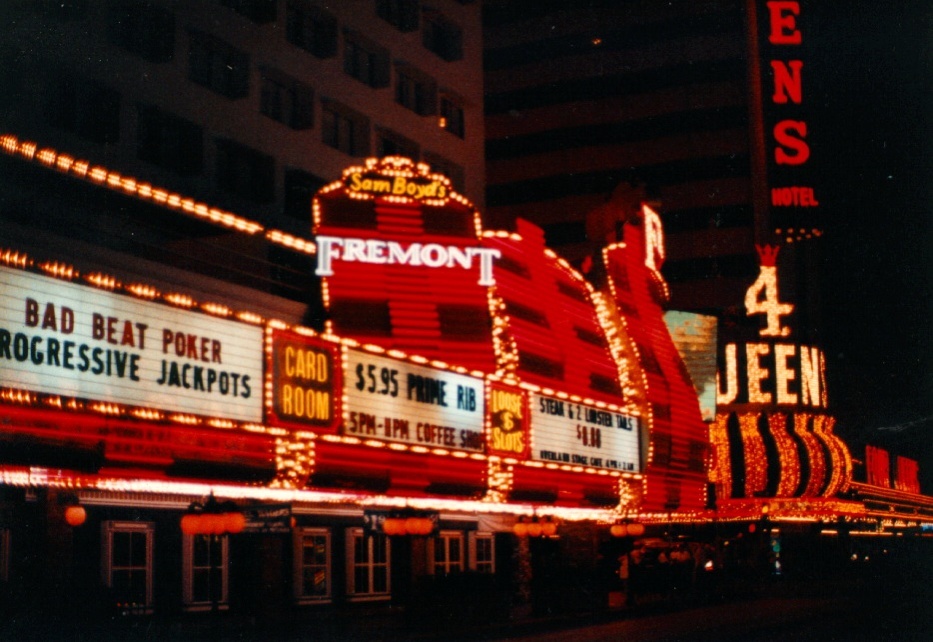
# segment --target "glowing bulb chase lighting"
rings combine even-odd
[[[746,314],[764,316],[764,322],[759,331],[762,341],[743,344],[729,343],[724,346],[717,393],[718,415],[709,430],[714,456],[709,479],[717,485],[717,497],[725,499],[747,497],[832,497],[846,488],[851,481],[852,461],[845,444],[831,432],[835,420],[824,412],[827,405],[824,356],[818,348],[780,341],[790,336],[791,328],[783,319],[794,312],[794,305],[780,301],[777,268],[778,247],[756,246],[762,263],[758,277],[745,293]],[[731,451],[738,447],[744,458],[744,471],[733,470]],[[776,446],[771,454],[765,444],[767,440]]]
[[[528,289],[528,281],[503,273],[499,284],[494,279],[495,262],[509,250],[511,259],[527,260],[535,273],[562,298],[561,311],[571,310],[566,303],[576,301],[579,321],[587,340],[575,339],[580,345],[592,343],[593,360],[582,350],[568,366],[579,381],[542,375],[532,384],[527,364],[521,363],[533,350],[506,349],[505,360],[464,368],[461,355],[455,354],[456,340],[441,336],[439,354],[421,358],[406,349],[311,331],[248,314],[236,315],[224,306],[198,303],[183,294],[163,294],[145,285],[124,285],[103,275],[81,275],[64,264],[43,264],[43,271],[61,281],[82,277],[108,295],[87,309],[60,305],[58,299],[33,301],[23,294],[24,309],[13,309],[18,324],[27,317],[33,330],[59,340],[55,367],[68,371],[81,356],[81,343],[70,349],[72,320],[99,313],[100,328],[92,326],[86,341],[92,360],[95,348],[140,352],[144,345],[168,356],[155,361],[154,377],[165,376],[166,385],[182,391],[202,392],[199,375],[209,389],[210,368],[218,371],[218,382],[241,352],[255,353],[246,389],[243,374],[227,395],[250,403],[237,414],[216,416],[198,406],[166,412],[129,398],[111,397],[85,404],[77,398],[55,397],[58,413],[65,406],[120,419],[134,419],[135,424],[120,425],[121,436],[133,431],[134,447],[148,450],[121,453],[120,463],[129,461],[168,466],[178,454],[155,442],[170,434],[199,437],[197,446],[219,457],[225,448],[214,444],[237,444],[230,457],[247,455],[249,450],[274,459],[277,488],[302,489],[322,462],[337,451],[334,444],[348,447],[338,454],[351,453],[361,461],[379,462],[402,455],[437,455],[453,469],[465,461],[481,472],[500,503],[506,504],[511,487],[546,480],[568,497],[567,482],[578,485],[565,506],[580,500],[593,488],[602,496],[616,491],[620,477],[641,487],[643,460],[636,437],[653,426],[645,391],[644,374],[639,370],[637,349],[624,331],[625,322],[613,326],[605,317],[619,314],[608,297],[599,296],[572,267],[544,247],[541,233],[541,248],[516,234],[482,232],[476,210],[450,187],[448,179],[406,159],[370,159],[363,168],[351,168],[337,185],[353,206],[372,200],[381,230],[408,232],[397,240],[358,237],[352,225],[337,233],[332,227],[317,237],[318,269],[326,272],[340,261],[367,272],[382,264],[393,269],[426,268],[429,273],[456,273],[442,279],[454,296],[446,304],[461,316],[451,320],[450,309],[444,322],[462,331],[462,308],[467,284],[483,312],[480,326],[493,317],[493,328],[503,328],[502,345],[514,346],[521,314],[540,310],[541,300],[515,304],[516,293]],[[438,420],[425,445],[405,443],[402,424],[391,423],[401,434],[393,436],[368,432],[350,436],[348,418],[354,416],[346,401],[357,399],[346,392],[350,386],[359,394],[405,395],[408,401],[438,412],[454,407],[476,418],[464,440],[464,430],[452,432]],[[659,272],[664,259],[663,232],[658,214],[646,206],[641,210],[644,226],[635,226],[644,237],[629,244],[638,264],[638,279],[651,284],[643,289],[666,296],[666,286]],[[534,442],[532,415],[546,406],[549,417],[594,424],[571,434],[572,447],[597,453],[584,459],[576,451],[564,453]],[[154,323],[156,305],[161,313],[168,309],[192,310],[198,307],[209,315],[213,333],[230,324],[230,333],[212,334],[182,327],[182,322],[198,323],[202,320],[186,313],[178,316],[171,337]],[[624,469],[610,463],[595,451],[607,445],[607,429],[618,430],[635,448]],[[423,345],[424,295],[391,311]],[[184,521],[188,530],[235,532],[237,525],[214,517],[212,512],[196,511]],[[670,340],[662,323],[656,323],[642,345],[652,345],[667,374],[673,362],[661,339]],[[120,295],[128,295],[124,311],[111,324],[103,304]],[[450,205],[456,226],[439,211],[415,220],[416,210]],[[24,392],[22,405],[53,403],[45,390],[39,395]],[[493,406],[498,416],[483,412],[483,403],[494,382],[499,391]],[[538,329],[527,321],[520,348],[530,347]],[[61,300],[89,300],[89,295],[69,296],[78,284],[62,288]],[[121,183],[101,169],[105,188],[118,189]],[[6,266],[10,272],[22,271],[18,256],[10,255]],[[656,307],[657,302],[646,294],[632,304],[639,309],[642,304]],[[138,372],[129,365],[125,380],[146,376],[141,366]],[[29,151],[17,141],[6,141],[18,156]],[[206,445],[201,433],[227,432]],[[687,502],[702,505],[701,493],[690,491]],[[156,422],[177,422],[184,430],[161,427]],[[573,338],[581,329],[567,326],[565,334]],[[612,253],[618,258],[628,252],[622,244]],[[412,285],[408,278],[400,280],[399,292]],[[338,279],[324,279],[325,301],[330,283]],[[385,420],[385,414],[371,413],[376,422]],[[382,283],[369,284],[383,296]],[[669,492],[659,485],[652,497]],[[612,414],[630,416],[633,421],[621,421]],[[544,534],[551,528],[545,519],[540,525]],[[338,188],[331,185],[321,191],[322,196]],[[484,335],[474,343],[494,343]],[[246,340],[233,335],[233,329],[246,334]],[[89,428],[83,429],[87,438],[97,436]],[[48,156],[56,167],[61,155]],[[98,425],[100,417],[94,416],[86,423]],[[367,214],[361,210],[349,210],[351,216]],[[519,361],[512,367],[506,359],[513,356]],[[600,342],[603,337],[609,341],[608,351]],[[462,465],[464,478],[473,471]],[[456,434],[458,441],[451,443],[447,436]],[[476,351],[471,343],[460,350]],[[443,505],[462,508],[463,502]],[[596,388],[591,373],[599,374]],[[23,293],[36,289],[21,285]],[[315,200],[315,218],[321,211]],[[601,370],[593,369],[596,356]],[[373,378],[385,372],[388,378]]]

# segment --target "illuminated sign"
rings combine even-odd
[[[505,457],[524,458],[527,454],[529,443],[528,430],[529,418],[527,393],[517,388],[512,388],[496,384],[490,384],[488,405],[489,419],[489,429],[487,441],[487,453]]]
[[[886,488],[891,488],[890,461],[890,454],[885,450],[868,444],[865,448],[865,458],[866,480],[869,484]]]
[[[333,276],[333,260],[383,265],[404,265],[421,266],[429,268],[453,268],[457,267],[468,270],[473,269],[473,259],[478,257],[479,269],[478,284],[484,286],[495,285],[495,280],[492,272],[493,260],[501,256],[499,250],[491,248],[471,247],[463,248],[458,246],[416,242],[405,245],[392,240],[348,238],[341,238],[321,235],[317,237],[318,257],[317,276]]]
[[[348,350],[345,385],[347,406],[345,413],[344,435],[369,438],[427,447],[481,452],[483,448],[484,402],[483,380],[473,377],[354,350]]]
[[[779,300],[776,260],[780,247],[756,245],[760,260],[760,271],[756,281],[747,289],[744,301],[747,315],[764,314],[766,319],[766,327],[760,330],[760,336],[783,337],[790,336],[791,328],[782,326],[781,317],[791,314],[795,308],[792,304],[782,303]]]
[[[639,423],[636,417],[568,401],[535,394],[531,397],[531,422],[533,438],[532,460],[629,472],[639,472]]]
[[[345,178],[346,189],[350,192],[378,196],[398,196],[407,197],[415,200],[432,199],[443,199],[449,196],[449,186],[439,178],[426,178],[401,175],[388,176],[381,173],[356,171],[348,174]]]
[[[0,385],[48,394],[61,395],[247,421],[262,421],[262,330],[258,327],[140,300],[0,266]]]
[[[786,343],[749,342],[741,347],[734,343],[726,344],[723,356],[724,388],[721,380],[717,389],[717,402],[721,404],[742,403],[827,407],[824,354],[816,347]],[[764,315],[766,324],[758,331],[761,337],[789,337],[792,327],[782,324],[782,318],[794,312],[794,305],[780,302],[776,262],[780,247],[757,245],[760,261],[760,272],[755,282],[746,290],[745,303],[747,315]]]
[[[816,407],[827,407],[825,383],[825,359],[822,351],[815,347],[792,344],[749,343],[742,345],[743,350],[738,350],[737,344],[731,343],[725,346],[724,355],[725,388],[721,380],[716,402],[723,405],[734,403],[797,405]]]
[[[278,423],[292,423],[303,426],[330,430],[336,428],[340,419],[338,404],[342,389],[339,353],[336,346],[317,339],[275,329],[272,334],[271,367],[271,421]]]
[[[799,172],[811,159],[810,129],[802,111],[804,102],[804,75],[812,73],[810,61],[818,59],[807,52],[804,34],[807,31],[799,0],[770,0],[765,2],[758,30],[767,36],[760,39],[763,51],[762,73],[770,79],[770,86],[762,90],[769,122],[765,126],[770,129],[770,153],[768,157],[771,167],[770,206],[784,213],[773,218],[779,233],[787,225],[786,232],[792,239],[802,232],[806,235],[813,232],[812,222],[789,213],[801,210],[811,211],[820,205],[814,188],[805,184],[807,178]],[[808,224],[809,228],[801,231],[799,225]]]
[[[896,476],[894,486],[897,490],[920,494],[919,473],[919,466],[917,460],[908,458],[901,456],[896,456]]]

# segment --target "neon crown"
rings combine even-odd
[[[780,250],[780,246],[770,245],[760,245],[756,244],[755,247],[760,259],[760,265],[763,267],[772,267],[776,266],[776,259]]]

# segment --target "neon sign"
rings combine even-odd
[[[799,120],[785,119],[778,122],[772,130],[776,144],[774,151],[775,162],[780,165],[799,165],[804,163],[810,158],[810,149],[806,140],[807,132],[807,122]],[[800,6],[798,1],[773,1],[766,3],[769,11],[769,43],[778,46],[792,46],[801,45],[803,35],[797,26],[797,18],[800,13]],[[774,85],[772,100],[774,104],[802,104],[802,74],[803,62],[799,60],[783,61],[773,59],[770,63],[773,71]]]
[[[376,239],[344,238],[328,236],[317,236],[318,265],[315,273],[319,276],[333,276],[333,260],[383,265],[390,264],[421,266],[431,268],[453,268],[458,267],[468,270],[472,269],[474,257],[478,259],[479,267],[479,275],[478,284],[482,286],[496,285],[493,273],[493,261],[502,256],[498,248],[464,247],[434,243],[423,244],[418,242],[405,245],[395,241]]]
[[[796,0],[771,0],[764,3],[763,19],[758,28],[767,38],[762,38],[765,62],[761,66],[760,73],[769,79],[770,87],[762,90],[763,103],[770,103],[768,124],[764,126],[765,131],[769,131],[770,161],[773,165],[770,189],[770,206],[782,212],[773,216],[777,234],[785,233],[788,242],[820,235],[819,230],[812,227],[812,222],[804,219],[800,210],[812,210],[821,204],[813,187],[805,183],[806,178],[799,173],[811,159],[812,151],[808,122],[801,112],[805,103],[804,90],[804,75],[812,71],[805,61],[809,42],[805,42],[800,2]]]
[[[449,187],[439,179],[421,179],[402,175],[390,176],[357,172],[352,172],[346,178],[346,186],[349,192],[379,196],[384,196],[388,195],[409,197],[415,200],[432,199],[445,199],[449,194]]]
[[[258,388],[262,379],[262,330],[254,326],[95,289],[0,266],[0,352],[0,385],[40,392],[245,421],[260,421],[262,410]]]

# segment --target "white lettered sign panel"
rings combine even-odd
[[[348,364],[344,379],[347,399],[347,417],[344,433],[349,436],[377,439],[427,447],[479,452],[483,450],[484,406],[484,383],[482,379],[354,350],[348,350]]]
[[[531,404],[532,459],[545,462],[606,469],[623,472],[639,472],[639,422],[637,417],[631,416],[565,400],[534,394]]]
[[[10,268],[0,266],[0,385],[37,392],[246,421],[262,421],[262,328],[130,297]]]

